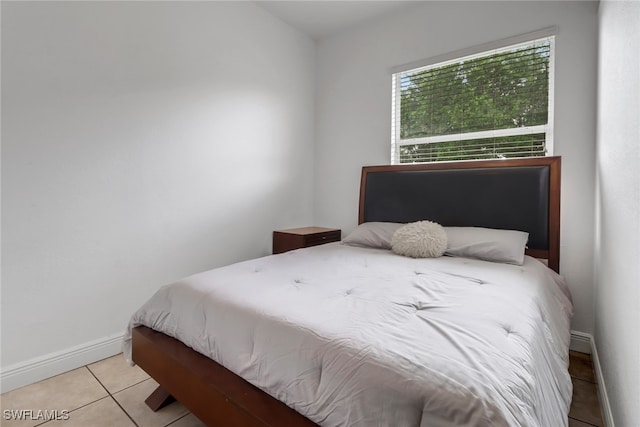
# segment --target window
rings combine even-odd
[[[433,61],[429,64],[398,71],[393,74],[392,127],[392,164],[424,162],[542,156],[551,155],[553,150],[552,130],[553,120],[553,66],[554,36],[546,35],[533,40],[509,44],[499,48],[485,49],[480,53],[460,55],[450,59]]]

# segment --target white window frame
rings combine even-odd
[[[557,32],[557,27],[551,27],[545,29],[461,50],[392,68],[392,119],[391,164],[400,164],[400,147],[406,145],[428,144],[442,142],[468,140],[545,133],[545,156],[553,156],[554,90],[555,52],[555,36]],[[549,39],[550,46],[548,93],[548,115],[547,124],[542,125],[472,132],[406,139],[400,139],[400,133],[401,101],[400,74],[410,71],[418,71],[422,68],[429,68],[436,65],[441,66],[449,65],[464,60],[469,60],[503,52],[524,45]]]

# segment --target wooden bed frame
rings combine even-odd
[[[291,427],[316,426],[316,424],[212,360],[186,346],[179,341],[144,326],[133,328],[132,337],[132,360],[161,385],[145,401],[154,412],[175,400],[179,401],[208,426],[232,427],[237,426],[284,426]],[[527,249],[527,254],[548,260],[549,268],[559,272],[560,199],[560,157],[546,157],[541,158],[478,161],[365,167],[362,174],[360,197],[359,223],[366,221],[365,202],[370,173],[382,172],[394,172],[405,173],[425,171],[489,171],[499,173],[503,170],[523,168],[548,168],[548,179],[544,185],[548,199],[546,224],[548,247]],[[490,188],[492,194],[500,194],[500,189]]]

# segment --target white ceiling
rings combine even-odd
[[[393,1],[339,1],[327,0],[323,1],[311,0],[289,1],[263,1],[257,0],[255,3],[292,26],[316,39],[321,38],[340,31],[348,27],[372,20],[384,15],[418,2],[401,0]]]

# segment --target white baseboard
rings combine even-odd
[[[595,376],[600,403],[602,417],[605,427],[615,427],[603,375],[597,351],[597,347],[594,339],[591,334],[584,333],[577,331],[571,331],[571,338],[570,349],[576,351],[591,354],[592,361],[594,366]]]
[[[598,355],[597,348],[595,344],[595,340],[592,339],[592,362],[593,362],[599,398],[601,405],[601,412],[604,424],[605,427],[615,427],[608,396]]]
[[[31,384],[103,359],[112,356],[121,352],[123,334],[120,333],[57,352],[6,367],[0,373],[0,393],[5,393],[20,387]]]
[[[586,333],[571,330],[571,334],[570,349],[576,351],[584,353],[591,354],[592,352],[592,345],[593,339],[591,335]]]

